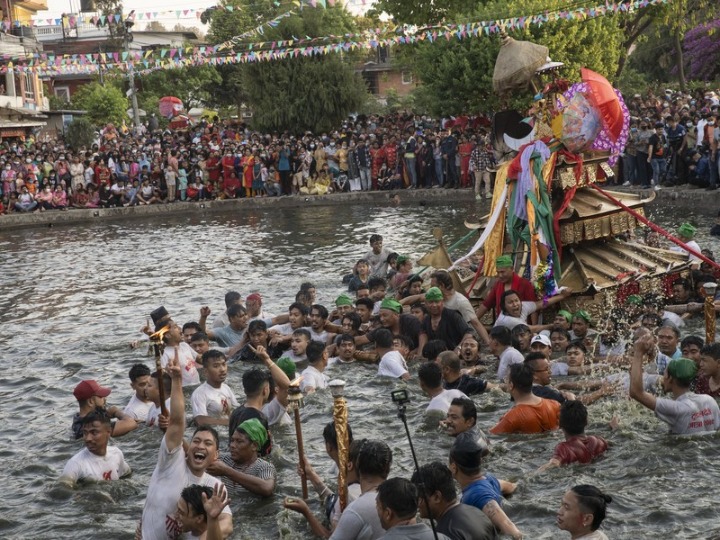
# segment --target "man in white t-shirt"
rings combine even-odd
[[[185,427],[185,404],[182,386],[182,378],[183,370],[175,357],[169,361],[167,367],[172,379],[172,383],[169,424],[165,435],[161,441],[157,464],[151,477],[138,533],[141,540],[164,540],[177,537],[181,533],[182,526],[178,521],[176,513],[179,499],[184,488],[194,484],[213,487],[220,481],[206,473],[208,466],[219,457],[219,439],[216,431],[210,427],[200,427],[195,432],[185,452],[183,448],[183,438]],[[228,537],[232,532],[232,514],[227,506],[218,519],[223,537]]]
[[[215,350],[210,350],[203,354],[202,359],[206,382],[201,385],[192,393],[191,400],[193,415],[196,425],[228,425],[229,416],[234,408],[238,406],[238,402],[233,391],[225,382],[227,375],[227,361],[225,356],[222,352]]]
[[[177,358],[182,371],[182,376],[183,386],[192,386],[200,384],[200,379],[196,363],[197,353],[184,341],[180,327],[174,322],[170,321],[167,326],[167,330],[163,337],[165,344],[165,349],[161,358],[161,365],[164,369],[172,358]]]
[[[510,365],[524,362],[524,357],[518,350],[511,346],[511,332],[509,328],[502,326],[494,326],[489,333],[490,341],[490,351],[498,357],[499,361],[497,373],[497,378],[500,382],[504,382],[509,370]]]
[[[374,338],[376,347],[375,351],[381,358],[378,370],[378,376],[384,376],[398,378],[405,380],[409,379],[410,377],[405,360],[399,352],[393,349],[393,335],[387,328],[380,328],[374,332]]]
[[[129,372],[129,376],[134,394],[122,412],[139,422],[146,422],[147,416],[149,411],[153,405],[152,401],[146,398],[146,389],[150,383],[151,375],[150,369],[144,364],[134,364]]]
[[[453,399],[458,398],[468,398],[462,391],[455,389],[443,390],[442,381],[442,368],[435,362],[426,362],[418,369],[418,375],[420,386],[424,393],[429,396],[431,400],[425,412],[427,413],[436,412],[442,413],[443,420],[448,412],[450,406]]]
[[[327,388],[328,382],[327,376],[323,373],[328,363],[328,354],[324,343],[313,340],[308,345],[306,349],[306,353],[309,365],[301,374],[302,378],[300,385],[301,391],[307,394],[313,393],[317,390]]]
[[[109,415],[103,410],[99,408],[83,417],[82,422],[82,430],[85,448],[73,456],[65,466],[60,478],[61,482],[72,485],[81,480],[105,481],[116,480],[130,474],[131,470],[124,458],[122,451],[118,447],[108,445],[111,434],[111,420]]]
[[[383,237],[377,233],[370,236],[369,242],[371,249],[363,258],[367,260],[370,267],[370,277],[378,277],[385,278],[388,271],[387,257],[393,252],[389,249],[383,247]]]
[[[669,425],[671,434],[685,435],[715,433],[720,427],[720,410],[715,399],[707,395],[699,395],[690,391],[690,386],[697,373],[697,367],[694,361],[686,358],[681,358],[670,361],[665,371],[662,381],[663,390],[673,395],[674,399],[659,398],[643,390],[642,369],[643,359],[654,346],[653,337],[645,335],[636,341],[630,374],[630,396],[646,407],[654,411],[658,418]]]

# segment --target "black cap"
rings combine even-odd
[[[151,312],[150,315],[152,319],[155,326],[155,331],[157,332],[169,322],[170,317],[169,313],[164,306],[161,306]]]

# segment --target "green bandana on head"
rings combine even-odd
[[[339,295],[335,301],[335,305],[338,307],[343,306],[352,306],[353,304],[352,299],[347,295],[343,293],[343,294]]]
[[[499,268],[509,268],[513,266],[513,261],[511,256],[509,255],[502,255],[496,258],[496,267]]]
[[[559,310],[557,313],[558,316],[560,316],[564,317],[567,322],[570,323],[572,322],[572,314],[569,312],[565,310]]]
[[[696,229],[697,228],[686,222],[679,227],[677,231],[679,236],[687,238],[693,238],[696,232]]]
[[[587,324],[591,324],[591,318],[589,314],[584,310],[579,310],[572,316],[575,318],[581,318],[585,320]]]
[[[253,442],[258,445],[258,449],[262,449],[268,438],[267,431],[260,421],[256,417],[243,422],[238,426],[237,430],[244,432],[249,438]]]
[[[402,305],[395,300],[388,298],[384,298],[381,304],[381,309],[387,309],[395,312],[399,314],[402,312]]]
[[[668,364],[667,369],[668,374],[674,378],[686,384],[692,382],[697,373],[697,366],[694,361],[683,357],[673,360]]]
[[[403,264],[409,260],[409,257],[403,255],[399,255],[396,260],[396,264],[399,265]]]
[[[425,293],[425,299],[428,301],[440,301],[444,299],[442,293],[438,287],[432,287]]]
[[[290,358],[286,357],[282,357],[277,360],[276,364],[288,377],[292,381],[295,377],[296,371],[296,367],[294,362]]]

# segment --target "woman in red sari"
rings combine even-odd
[[[461,186],[465,188],[470,186],[470,173],[469,175],[470,157],[475,144],[464,135],[458,148],[458,152],[461,160]]]
[[[230,178],[231,173],[235,172],[235,158],[229,148],[225,153],[221,160],[221,166],[223,178],[223,182]]]

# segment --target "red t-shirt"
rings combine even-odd
[[[590,462],[604,453],[608,447],[607,441],[602,438],[590,435],[592,436],[577,436],[571,437],[565,441],[558,444],[554,451],[553,458],[557,460],[563,465],[571,464],[576,462],[585,464]]]
[[[533,302],[537,300],[535,290],[532,284],[527,280],[514,273],[512,278],[510,290],[516,291],[519,295],[521,301],[531,301]],[[501,312],[501,306],[500,304],[502,296],[505,291],[504,285],[501,281],[497,281],[486,298],[481,302],[488,310],[494,307],[496,316]]]
[[[720,396],[720,388],[712,389],[710,388],[709,381],[710,380],[708,376],[703,374],[701,374],[696,377],[694,392],[697,394],[704,394],[709,395],[716,398]]]

